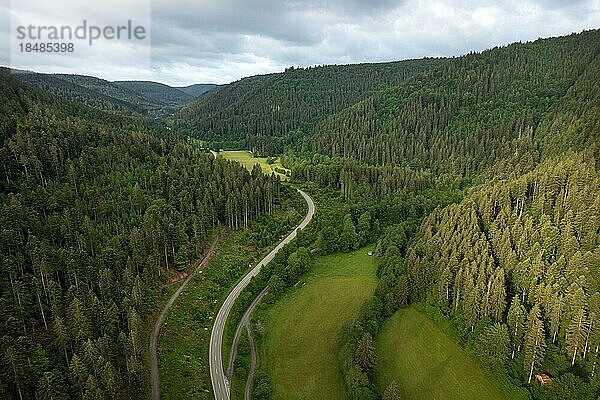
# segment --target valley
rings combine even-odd
[[[290,170],[284,167],[279,159],[273,159],[270,165],[267,157],[254,157],[252,153],[247,151],[222,151],[218,154],[229,160],[238,162],[250,171],[251,171],[255,164],[259,164],[263,173],[269,175],[274,173],[283,180],[287,178],[286,174],[289,174]]]
[[[0,399],[215,399],[430,400],[439,399],[596,400],[600,397],[600,68],[600,30],[590,29],[567,35],[510,43],[448,57],[426,57],[387,62],[292,66],[216,84],[200,75],[177,84],[0,68]],[[233,343],[239,343],[235,359],[228,359]]]

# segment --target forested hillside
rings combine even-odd
[[[112,82],[90,76],[62,74],[49,74],[0,68],[0,73],[10,75],[15,79],[31,84],[65,99],[90,106],[101,110],[124,114],[137,114],[157,116],[163,116],[173,113],[197,97],[168,86],[153,82]]]
[[[518,381],[532,382],[533,374],[544,371],[557,378],[554,389],[573,393],[571,399],[590,398],[599,386],[596,378],[600,335],[600,183],[595,159],[589,154],[572,154],[564,159],[544,162],[533,171],[516,179],[500,180],[476,187],[463,202],[432,213],[422,224],[419,240],[408,249],[404,271],[399,271],[397,291],[408,290],[410,301],[425,300],[435,305],[470,339],[483,364]]]
[[[154,310],[158,287],[169,270],[183,270],[187,261],[200,255],[218,225],[244,227],[254,218],[272,211],[282,195],[279,180],[263,175],[256,169],[252,174],[239,165],[202,152],[189,142],[151,123],[149,119],[126,117],[100,111],[69,102],[14,80],[9,75],[0,75],[0,105],[2,113],[0,160],[2,171],[0,183],[0,321],[0,398],[76,399],[145,398],[148,392],[146,352],[148,348],[147,320]]]
[[[179,87],[175,87],[177,89],[194,97],[194,98],[198,97],[215,89],[219,85],[213,84],[194,84],[189,86]]]
[[[153,102],[167,104],[176,110],[191,102],[196,97],[181,90],[164,84],[148,81],[116,81],[115,84],[125,89],[136,93]]]
[[[589,31],[576,35],[516,44],[450,60],[432,71],[413,78],[401,85],[377,94],[320,123],[315,129],[315,135],[309,139],[310,147],[314,152],[352,158],[360,162],[374,165],[407,164],[415,168],[427,168],[435,172],[449,172],[468,175],[496,166],[499,160],[516,170],[531,168],[540,158],[540,152],[552,151],[555,142],[560,141],[556,134],[565,135],[562,141],[567,145],[583,143],[585,134],[577,129],[594,130],[591,126],[579,126],[570,119],[562,119],[559,124],[571,126],[572,130],[539,123],[547,115],[568,112],[568,118],[578,115],[570,111],[588,112],[582,103],[597,89],[600,31]]]
[[[416,303],[461,343],[499,383],[509,398],[560,399],[596,399],[600,393],[597,369],[600,340],[600,172],[600,90],[600,31],[590,31],[577,35],[508,46],[449,61],[434,72],[421,75],[396,88],[373,96],[317,126],[313,149],[326,155],[313,155],[310,159],[288,156],[289,162],[297,165],[298,179],[312,180],[337,189],[350,198],[377,198],[385,193],[421,190],[444,178],[456,188],[471,186],[462,202],[437,209],[424,218],[414,238],[404,224],[388,226],[377,242],[380,281],[374,298],[358,321],[344,330],[341,363],[349,397],[355,399],[376,398],[376,364],[371,343],[376,338],[383,321],[401,307]],[[533,377],[540,372],[551,376],[552,384],[538,385]],[[419,208],[401,208],[397,216],[418,215]],[[392,398],[403,390],[392,384],[384,398]],[[394,202],[383,197],[382,210],[394,210]],[[425,193],[426,199],[439,199],[440,191]]]
[[[388,63],[347,65],[339,66],[335,65],[305,68],[289,68],[283,73],[250,77],[228,85],[221,86],[177,114],[174,123],[189,135],[213,142],[215,147],[233,148],[238,149],[247,148],[258,154],[271,155],[281,153],[285,144],[296,144],[307,134],[311,132],[314,125],[327,116],[338,112],[379,90],[396,85],[416,74],[429,70],[442,63],[443,59],[423,59]]]
[[[402,388],[393,383],[385,392],[377,385],[378,365],[374,345],[384,320],[407,305],[427,314],[474,358],[510,399],[599,399],[600,328],[600,30],[562,37],[514,44],[456,58],[290,69],[282,73],[254,76],[224,86],[195,86],[179,89],[146,83],[116,82],[81,76],[0,72],[0,398],[62,399],[147,398],[147,326],[164,280],[200,255],[221,226],[241,230],[273,213],[292,189],[277,179],[204,152],[196,138],[217,148],[248,148],[256,154],[281,155],[281,163],[292,170],[291,183],[305,186],[321,208],[314,221],[277,255],[249,287],[255,296],[269,283],[268,303],[283,297],[311,267],[311,258],[376,243],[378,286],[358,318],[342,330],[338,361],[348,399],[401,399]],[[245,246],[230,242],[227,255],[245,248],[243,257],[227,259],[233,270],[217,269],[202,295],[203,308],[192,315],[207,326],[220,296],[251,260],[248,251],[254,241],[267,248],[279,233],[273,223],[239,235]],[[267,367],[259,365],[254,391],[255,399],[268,399],[271,389]],[[160,119],[206,89],[210,90],[167,121]],[[544,372],[553,383],[537,385],[534,374]],[[208,368],[196,388],[208,387]],[[201,370],[207,354],[193,368]]]
[[[2,73],[6,75],[10,74],[13,78],[32,85],[68,100],[81,103],[92,107],[107,111],[119,113],[135,113],[140,114],[144,113],[144,101],[134,94],[130,92],[129,99],[123,97],[117,98],[98,92],[89,89],[51,74],[41,74],[24,71],[10,71],[7,69],[2,69]]]

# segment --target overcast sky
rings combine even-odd
[[[100,44],[70,57],[19,59],[19,67],[46,72],[62,72],[88,74],[111,80],[126,79],[148,79],[178,86],[204,82],[225,83],[250,75],[279,71],[288,66],[388,61],[429,56],[455,56],[517,41],[524,41],[600,28],[600,0],[501,0],[487,1],[347,0],[155,0],[150,3],[137,0],[123,0],[117,4],[136,3],[135,11],[124,11],[122,6],[108,6],[105,0],[80,1],[69,22],[84,18],[94,19],[100,13],[108,14],[112,21],[132,21],[151,25],[151,52],[147,63],[136,66],[131,60],[146,53],[130,45],[113,48]],[[0,0],[0,65],[11,65],[11,40],[15,40],[16,26],[10,27],[11,15],[22,23],[45,20],[50,10],[65,4],[65,0],[13,0],[12,10],[9,0]]]

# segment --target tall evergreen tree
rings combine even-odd
[[[524,363],[525,370],[528,374],[528,383],[530,383],[533,375],[535,365],[541,363],[543,359],[546,346],[544,332],[544,328],[539,305],[536,304],[530,311],[527,318],[524,341],[524,350],[525,354]]]
[[[371,334],[366,331],[358,343],[355,353],[354,357],[357,364],[361,367],[363,371],[369,375],[373,374],[375,369],[376,357],[373,340]]]

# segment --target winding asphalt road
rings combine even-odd
[[[285,238],[246,275],[242,278],[229,294],[219,310],[217,314],[211,334],[209,350],[209,356],[210,372],[214,395],[216,400],[230,400],[230,383],[225,374],[223,368],[223,358],[222,354],[223,334],[228,316],[232,308],[235,301],[243,290],[249,283],[251,279],[259,273],[263,266],[267,265],[275,256],[280,249],[296,237],[298,231],[306,227],[311,220],[315,212],[315,206],[313,201],[306,193],[299,189],[297,189],[308,204],[308,212],[301,224]]]

